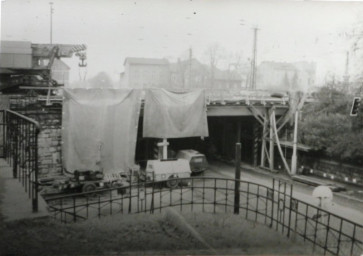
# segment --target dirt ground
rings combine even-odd
[[[197,214],[191,213],[182,215],[189,225],[195,229],[201,236],[214,250],[209,248],[189,232],[183,228],[169,216],[163,214],[115,215],[99,219],[95,219],[73,224],[62,224],[55,220],[47,219],[24,220],[12,222],[0,222],[0,255],[131,255],[143,255],[147,254],[158,255],[178,255],[195,254],[199,255],[214,254],[223,255],[240,254],[266,254],[305,255],[311,252],[311,245],[305,245],[300,241],[293,242],[274,230],[262,225],[258,225],[248,221],[244,220],[242,216],[230,215]]]

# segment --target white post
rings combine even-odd
[[[298,122],[298,109],[295,113],[294,133],[293,146],[293,150],[291,166],[291,173],[292,175],[296,175],[297,163],[297,140]]]
[[[167,160],[168,156],[167,155],[167,146],[170,144],[168,143],[166,138],[164,138],[162,142],[158,143],[157,146],[162,147],[163,150],[161,151],[163,151],[162,156],[163,154],[162,158],[163,160]]]

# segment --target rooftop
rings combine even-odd
[[[164,59],[150,58],[137,58],[129,57],[125,59],[124,64],[125,65],[127,64],[125,63],[134,64],[153,65],[167,65],[169,64],[168,60]]]

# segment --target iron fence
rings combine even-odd
[[[10,110],[6,110],[2,112],[4,122],[3,123],[3,155],[13,170],[13,177],[19,179],[32,202],[32,208],[34,212],[38,212],[38,134],[40,130],[39,123],[34,120],[16,112]]]
[[[0,158],[4,158],[5,156],[5,135],[6,137],[5,128],[5,110],[0,110]]]
[[[104,189],[86,193],[70,194],[46,199],[52,216],[65,223],[117,214],[131,214],[145,212],[151,213],[159,212],[168,207],[174,207],[182,211],[238,214],[249,220],[267,225],[287,236],[300,236],[303,240],[313,243],[313,251],[324,254],[329,253],[335,255],[361,255],[363,251],[363,226],[303,201],[297,199],[292,196],[293,185],[279,180],[273,180],[271,187],[247,181],[222,178],[204,177],[192,177],[187,179],[178,179],[188,186],[180,186],[173,188],[166,188],[163,182],[152,182],[135,184],[128,186]],[[237,183],[238,192],[234,193]]]

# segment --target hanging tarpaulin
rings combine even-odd
[[[62,135],[63,143],[62,148],[63,164],[67,171],[72,172],[75,170],[101,170],[106,174],[127,171],[134,163],[137,134],[137,126],[139,117],[140,105],[140,91],[128,89],[88,89],[79,88],[75,89],[65,89],[64,94],[62,127]]]
[[[208,137],[208,129],[206,107],[204,90],[198,90],[187,92],[171,92],[164,89],[147,89],[145,96],[145,101],[143,123],[143,137],[164,138],[200,137]]]

